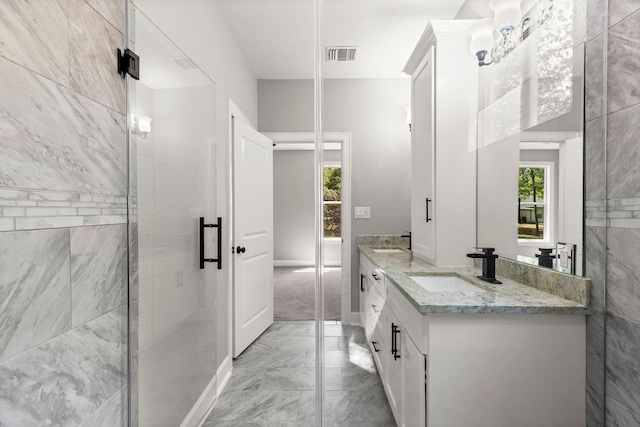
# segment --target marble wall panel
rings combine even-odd
[[[640,10],[609,29],[608,46],[608,70],[607,74],[608,100],[608,112],[614,112],[640,103],[640,85],[638,85],[638,75],[640,75]]]
[[[27,1],[19,0],[3,0],[0,4],[0,32],[3,36],[0,45],[0,55],[54,81],[67,86],[70,84],[69,72],[68,25],[68,0]]]
[[[87,227],[76,228],[71,230],[70,246],[71,254],[71,280],[72,326],[76,327],[120,306],[127,303],[127,230],[126,225],[113,225],[111,226]]]
[[[70,328],[70,279],[69,230],[47,230],[40,231],[0,233],[0,362],[5,361],[23,352],[63,333]]]
[[[615,400],[633,412],[640,413],[640,324],[608,313],[606,320],[606,396]]]
[[[636,124],[640,123],[640,104],[609,115],[608,120],[606,150],[607,157],[606,161],[607,175],[607,199],[613,199],[636,198],[640,197],[640,153],[640,127]],[[636,81],[640,75],[640,67],[636,75]],[[640,53],[640,44],[638,48]],[[640,21],[638,24],[640,29]],[[640,89],[640,85],[636,86]]]
[[[125,45],[124,35],[114,27],[94,9],[83,0],[70,0],[69,13],[70,24],[69,35],[71,86],[78,92],[120,113],[125,113],[125,81],[117,72],[117,48],[123,50]]]
[[[606,147],[604,139],[605,137],[605,118],[601,117],[585,124],[585,160],[586,164],[585,183],[585,196],[586,200],[603,200],[606,196],[606,164],[605,159]]]
[[[607,245],[608,249],[607,260],[607,310],[618,315],[640,322],[640,229],[631,229],[609,228],[607,232]]]
[[[586,397],[586,427],[604,427],[604,393],[599,389],[587,384]]]
[[[605,75],[604,58],[605,39],[604,35],[600,35],[586,44],[586,61],[585,70],[586,74],[585,81],[585,116],[587,122],[600,117],[604,116],[605,109],[604,100],[604,79]]]
[[[619,427],[640,426],[640,415],[634,413],[611,398],[606,398],[606,422],[604,425],[611,427]]]
[[[605,310],[593,309],[592,314],[587,317],[587,338],[586,342],[587,348],[587,384],[600,390],[604,390],[605,378],[604,368],[605,354]]]
[[[605,308],[605,295],[606,251],[606,228],[602,227],[585,227],[585,243],[586,277],[591,278],[591,285],[590,294],[591,298],[590,303],[592,307],[603,309]]]
[[[76,426],[94,412],[126,384],[127,331],[127,307],[121,307],[93,321],[66,333],[1,365],[0,374],[0,426]]]
[[[110,398],[93,413],[80,424],[79,427],[123,427],[127,426],[127,388],[123,387]]]
[[[600,35],[603,34],[606,27],[606,0],[587,0],[587,42]]]
[[[119,31],[124,34],[125,32],[125,1],[121,0],[84,0],[97,11],[112,25]]]
[[[617,24],[621,21],[640,9],[640,2],[637,0],[608,0],[609,16],[609,28]]]
[[[0,100],[0,138],[3,142],[0,146],[0,186],[30,189],[42,189],[120,195],[126,194],[126,181],[125,177],[126,159],[125,123],[124,116],[94,102],[10,62],[0,58],[0,80],[3,84]]]

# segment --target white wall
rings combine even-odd
[[[410,79],[348,79],[324,80],[324,130],[328,132],[334,131],[352,132],[352,206],[367,206],[371,208],[371,219],[352,219],[352,252],[351,257],[352,283],[357,285],[358,265],[357,235],[402,234],[410,229],[410,158],[411,146],[405,108],[410,105]],[[313,80],[258,80],[258,130],[262,132],[297,131],[313,131]],[[352,311],[357,311],[359,292],[354,284],[352,288]]]
[[[229,225],[230,213],[227,205],[229,182],[225,164],[229,157],[228,146],[229,125],[228,116],[228,99],[232,98],[254,125],[257,123],[257,80],[224,18],[221,14],[215,1],[203,0],[135,0],[135,4],[216,83],[216,156],[218,160],[217,179],[218,214]],[[223,362],[228,353],[228,308],[229,282],[225,264],[223,269],[219,277],[217,298],[218,304],[218,344],[217,359],[219,364]],[[224,237],[223,253],[229,254],[228,237]],[[229,236],[230,229],[227,226],[223,229],[225,236]],[[144,58],[141,58],[141,72],[144,72]]]

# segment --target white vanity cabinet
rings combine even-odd
[[[368,324],[365,332],[397,425],[405,427],[445,427],[454,426],[497,427],[578,426],[585,424],[586,316],[577,314],[475,313],[447,312],[421,313],[388,277],[382,276],[382,281],[368,280],[369,286],[361,296],[364,301],[363,310],[371,314],[362,316]],[[369,269],[377,271],[374,264],[361,255]],[[373,305],[381,305],[380,313],[374,316]]]
[[[412,115],[411,216],[412,248],[415,256],[440,266],[466,265],[465,255],[475,246],[475,193],[476,167],[475,163],[478,83],[477,62],[469,52],[468,22],[460,21],[432,21],[425,31],[403,71],[412,76]]]

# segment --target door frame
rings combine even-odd
[[[341,251],[341,320],[343,324],[352,324],[351,303],[351,251],[352,247],[351,224],[351,132],[324,132],[324,141],[330,148],[337,143],[341,145],[342,189],[341,224],[343,239]],[[278,145],[277,150],[315,150],[315,132],[264,132],[262,133]]]

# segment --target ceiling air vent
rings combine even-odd
[[[354,61],[356,60],[359,48],[357,47],[326,47],[326,62],[333,62]]]

